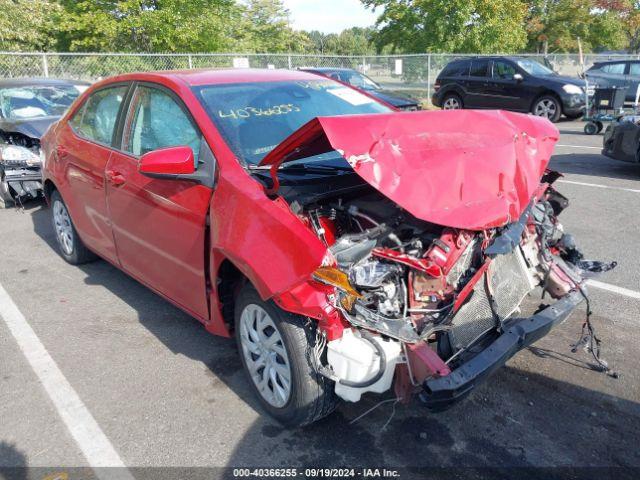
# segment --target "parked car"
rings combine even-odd
[[[69,106],[89,84],[84,82],[52,79],[25,78],[27,79],[0,79],[0,208],[12,206],[16,200],[20,201],[37,197],[42,192],[42,180],[40,150],[40,138],[49,126],[59,118]]]
[[[599,87],[606,87],[627,88],[625,101],[634,103],[637,90],[640,83],[640,60],[617,60],[613,61],[597,62],[586,71],[585,74],[588,81]]]
[[[310,72],[340,81],[358,89],[362,90],[386,103],[399,109],[412,111],[421,109],[420,102],[405,93],[387,89],[384,88],[367,76],[353,69],[347,68],[316,67],[314,68],[302,68],[299,70]]]
[[[604,133],[602,154],[611,158],[629,162],[640,163],[640,116],[636,115],[622,116],[618,121],[609,123]]]
[[[519,350],[546,334],[553,325],[565,319],[584,298],[583,263],[571,236],[564,233],[556,217],[568,203],[551,185],[557,176],[545,171],[559,132],[545,119],[505,112],[397,112],[353,88],[307,72],[276,70],[234,70],[139,73],[116,76],[91,86],[42,140],[45,155],[44,186],[61,255],[72,265],[102,257],[201,321],[212,334],[235,336],[247,378],[266,411],[286,425],[306,425],[332,412],[338,398],[357,402],[364,392],[386,392],[396,383],[396,394],[405,397],[417,392],[430,408],[441,409],[455,402]],[[523,297],[538,285],[559,300],[549,307],[519,312]]]
[[[532,59],[524,57],[478,57],[454,60],[447,65],[438,76],[434,84],[435,92],[431,99],[433,104],[444,109],[501,109],[520,112],[529,112],[548,119],[553,122],[557,122],[562,114],[571,119],[580,117],[583,113],[585,105],[585,80],[559,75],[549,68]]]

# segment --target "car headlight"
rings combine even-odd
[[[36,166],[41,164],[40,157],[30,150],[24,147],[12,145],[0,145],[0,163],[8,165],[14,165],[18,166],[22,165],[31,166]]]
[[[566,93],[571,94],[583,94],[584,90],[580,87],[576,85],[570,84],[565,84],[562,88]]]

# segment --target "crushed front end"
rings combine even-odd
[[[40,144],[39,140],[17,133],[0,133],[0,200],[5,206],[9,206],[16,202],[37,198],[42,192],[42,168]]]
[[[414,392],[432,409],[441,409],[464,397],[482,379],[502,365],[517,352],[542,337],[556,324],[564,320],[586,297],[585,278],[613,266],[584,260],[571,235],[565,232],[557,217],[569,202],[550,185],[558,176],[548,171],[529,205],[517,220],[502,227],[477,231],[438,226],[417,219],[393,203],[375,195],[334,201],[301,212],[301,217],[328,247],[332,259],[313,274],[313,280],[334,289],[329,299],[349,325],[338,339],[320,339],[317,360],[321,372],[336,381],[336,393],[344,399],[356,402],[364,392],[384,392],[394,386],[397,397],[407,398]],[[546,297],[556,300],[551,305],[541,306],[540,299]],[[538,301],[525,301],[529,297]]]

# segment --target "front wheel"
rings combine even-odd
[[[52,224],[61,255],[68,263],[75,265],[86,263],[94,260],[98,257],[86,247],[78,235],[69,213],[67,207],[58,191],[54,190],[51,195]]]
[[[532,107],[532,112],[534,115],[543,117],[554,123],[560,119],[561,113],[561,106],[558,100],[554,97],[550,95],[544,95],[535,101]]]
[[[454,110],[463,108],[463,103],[461,98],[456,94],[451,93],[444,96],[442,103],[442,110]]]
[[[265,410],[284,425],[291,427],[307,425],[331,413],[337,404],[333,382],[319,374],[314,367],[313,346],[315,342],[315,324],[300,316],[291,314],[280,309],[274,303],[263,301],[253,287],[248,284],[241,290],[236,301],[235,312],[235,333],[244,370],[257,396]]]

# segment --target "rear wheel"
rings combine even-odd
[[[313,361],[313,346],[315,342],[315,324],[300,316],[291,314],[280,309],[271,302],[264,302],[252,286],[247,284],[240,293],[236,301],[235,314],[235,332],[241,359],[247,376],[264,409],[284,425],[292,427],[307,425],[331,413],[337,404],[333,382],[317,373]]]
[[[58,191],[54,190],[51,195],[51,200],[52,222],[57,241],[62,257],[69,263],[75,265],[86,263],[94,260],[98,257],[86,247],[80,238],[74,226],[69,213],[67,207]]]
[[[532,112],[533,114],[547,119],[555,123],[560,119],[561,113],[561,107],[559,101],[554,97],[550,95],[543,95],[535,101],[532,107]]]
[[[458,94],[452,93],[447,93],[444,97],[442,103],[442,110],[450,110],[461,109],[463,108],[463,104],[462,100]]]

